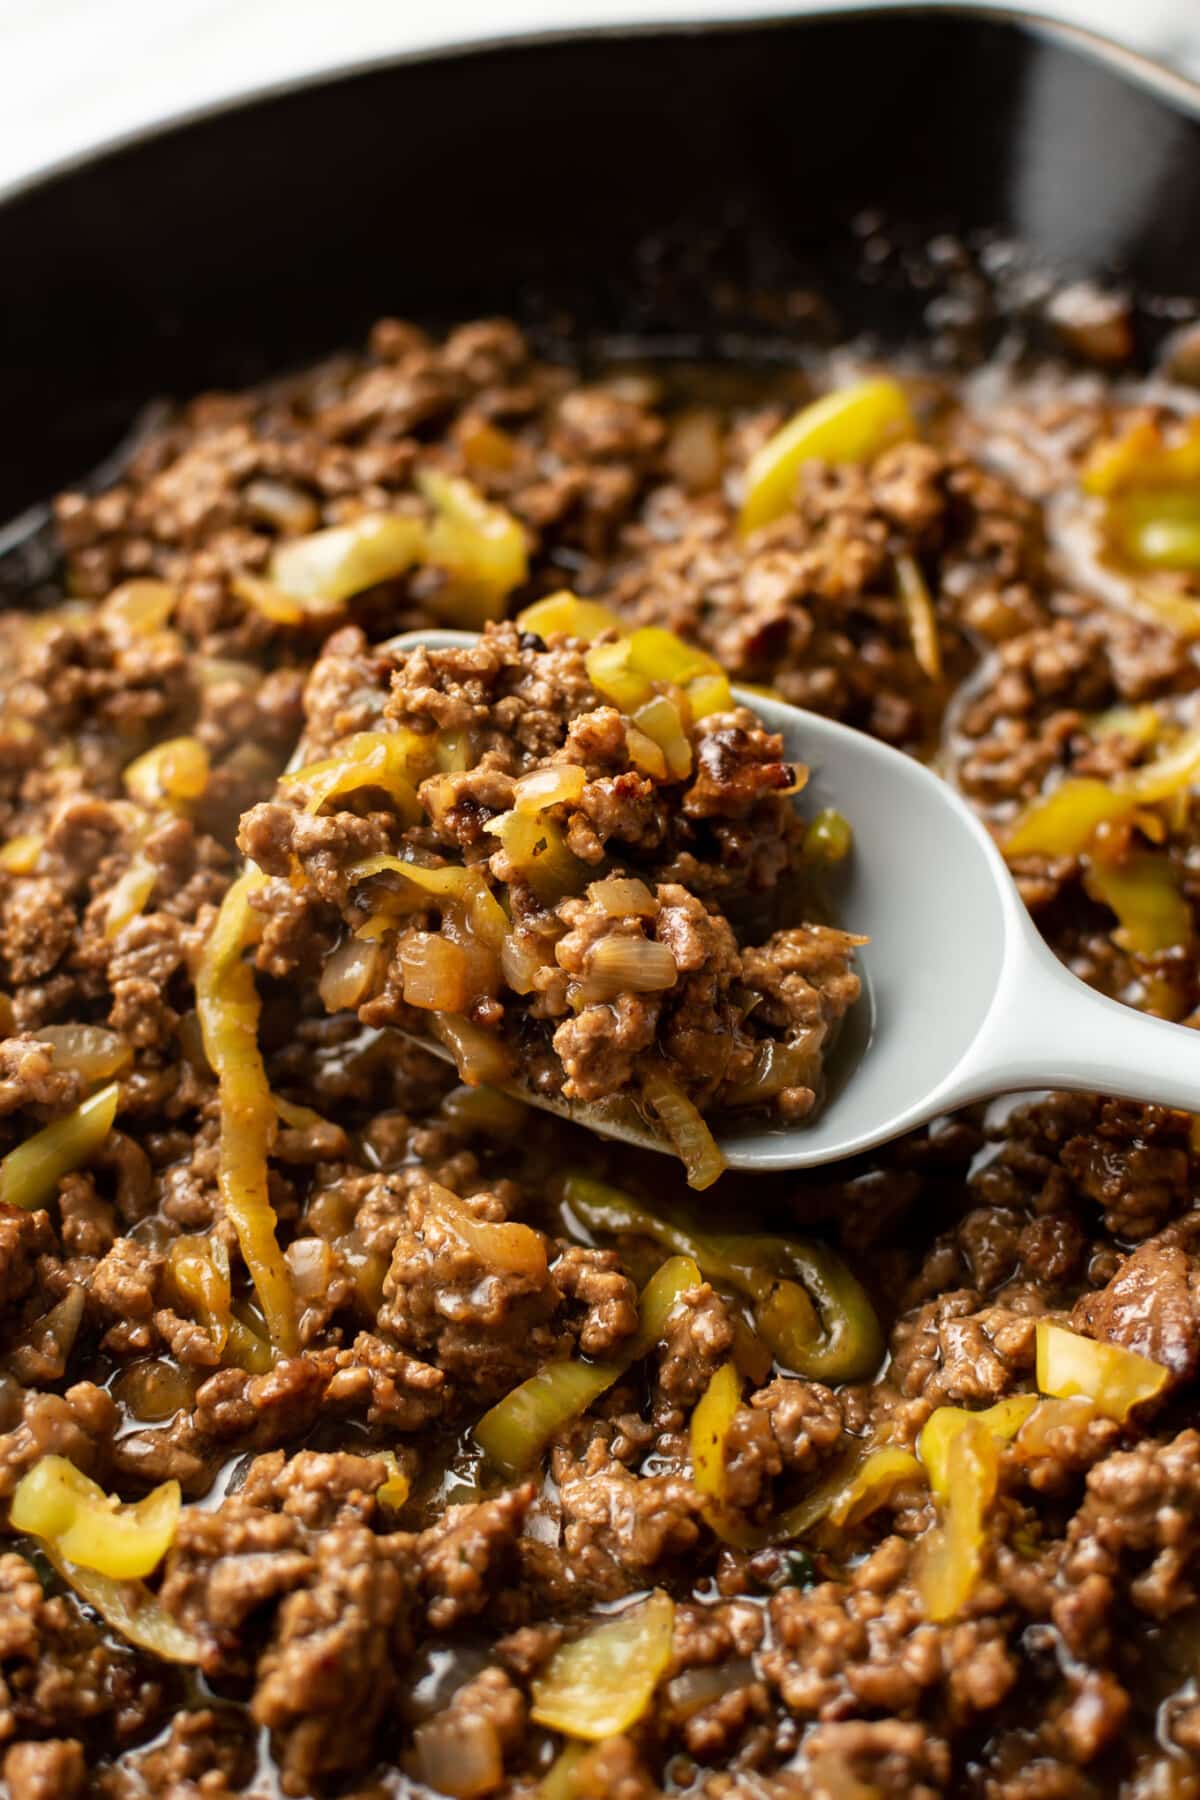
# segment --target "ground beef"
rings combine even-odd
[[[741,378],[625,370],[589,380],[538,359],[513,324],[485,320],[435,338],[387,318],[362,353],[248,394],[201,397],[154,429],[105,492],[61,496],[62,597],[0,621],[0,1159],[116,1080],[118,1126],[64,1172],[0,1177],[0,1771],[11,1800],[249,1800],[428,1792],[438,1744],[470,1750],[472,1794],[530,1800],[566,1741],[533,1717],[557,1653],[657,1590],[675,1602],[670,1648],[644,1715],[567,1758],[574,1800],[880,1795],[1008,1800],[1195,1800],[1200,1741],[1194,1678],[1200,1597],[1196,1132],[1187,1115],[1092,1095],[1028,1095],[952,1117],[845,1166],[776,1180],[726,1176],[698,1202],[667,1160],[598,1140],[497,1090],[465,1083],[403,1035],[425,1027],[407,981],[434,943],[459,942],[457,1011],[541,1091],[598,1100],[663,1067],[707,1109],[771,1076],[776,1111],[803,1118],[859,981],[779,746],[749,709],[727,704],[687,728],[688,773],[666,781],[572,635],[501,622],[466,648],[397,654],[391,634],[480,614],[448,566],[408,564],[317,616],[272,591],[278,546],[382,512],[430,525],[438,481],[467,481],[525,560],[509,615],[572,584],[623,626],[676,630],[736,676],[937,760],[1003,843],[1021,812],[1072,779],[1113,783],[1190,741],[1199,689],[1191,636],[1170,626],[1200,595],[1195,571],[1169,574],[1151,618],[1144,579],[1121,565],[1104,503],[1079,497],[1081,461],[1124,432],[1186,433],[1186,405],[1050,371],[911,383],[920,431],[859,463],[798,467],[789,509],[755,532],[738,522],[748,460],[835,366]],[[1013,858],[1019,886],[1055,953],[1102,992],[1177,1022],[1200,1019],[1197,809],[1183,790],[1083,848]],[[192,1668],[139,1646],[72,1569],[6,1522],[17,1483],[52,1454],[127,1503],[176,1480],[184,1501],[168,1554],[124,1603],[185,1636]],[[1010,1403],[965,1599],[937,1617],[924,1571],[946,1513],[927,1482],[931,1415]],[[262,872],[246,926],[238,1073],[263,1072],[231,1135],[197,993],[221,905],[247,854]],[[1160,1391],[1121,1420],[1081,1396],[1037,1398],[1039,1324],[1164,1368]],[[248,1126],[270,1144],[265,1188],[295,1305],[293,1339],[272,1347],[237,1154]],[[329,767],[360,734],[419,749],[420,823],[398,781],[330,794],[279,777],[292,757]],[[396,853],[475,874],[507,908],[484,935],[356,863]],[[539,889],[500,829],[525,776],[559,774],[570,797],[549,811],[569,881]],[[1168,894],[1171,942],[1144,943],[1102,898],[1102,856]],[[653,945],[660,986],[605,986],[605,962]],[[704,1417],[724,1408],[719,1479],[704,1478]],[[1091,308],[1093,342],[1115,355],[1123,314]],[[778,917],[772,901],[800,875],[804,909]],[[615,914],[594,883],[632,882]]]

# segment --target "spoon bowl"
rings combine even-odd
[[[923,764],[856,730],[774,699],[733,690],[782,739],[785,759],[809,767],[802,805],[807,813],[834,806],[854,827],[854,849],[838,892],[838,924],[871,939],[857,955],[864,993],[847,1018],[834,1053],[830,1095],[814,1119],[797,1124],[722,1124],[717,1140],[730,1168],[761,1172],[814,1167],[865,1151],[962,1104],[1024,1089],[1069,1088],[1200,1111],[1200,1033],[1141,1014],[1090,989],[1060,964],[1034,928],[995,842],[959,794]],[[643,1124],[631,1108],[565,1102],[513,1086],[524,1100],[609,1136],[668,1153],[671,1147]],[[386,653],[471,643],[472,633],[437,630],[406,633],[380,646]],[[423,1037],[415,1041],[449,1061],[444,1046]]]

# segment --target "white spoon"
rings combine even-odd
[[[721,1130],[717,1140],[731,1168],[761,1172],[813,1167],[861,1152],[967,1103],[1027,1089],[1078,1089],[1200,1112],[1200,1033],[1141,1014],[1091,990],[1056,959],[1033,926],[1002,857],[988,833],[958,794],[926,767],[863,733],[758,694],[737,696],[783,739],[785,758],[810,768],[802,804],[808,814],[833,806],[853,824],[855,848],[837,897],[838,923],[871,939],[857,960],[865,992],[845,1023],[833,1060],[830,1097],[813,1122],[794,1126],[753,1124]],[[670,1146],[625,1113],[611,1118],[605,1108],[545,1099],[517,1086],[522,1098],[606,1135],[664,1151]],[[469,632],[429,631],[403,634],[381,647],[387,652],[471,643]],[[449,1061],[444,1047],[421,1037],[422,1045]]]

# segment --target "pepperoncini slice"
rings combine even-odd
[[[933,601],[919,564],[911,555],[901,554],[895,560],[897,592],[905,618],[915,658],[922,671],[931,682],[941,682],[943,670],[940,641]]]
[[[766,442],[752,458],[746,470],[740,528],[746,534],[767,525],[791,508],[801,467],[807,462],[846,463],[868,461],[896,442],[915,435],[915,426],[906,394],[900,384],[888,377],[875,377],[837,389],[804,408]]]
[[[539,900],[550,907],[567,896],[578,894],[594,871],[573,854],[557,824],[544,816],[512,810],[488,821],[484,830],[499,839],[514,873],[528,883]]]
[[[198,1319],[210,1336],[218,1353],[223,1352],[228,1340],[231,1321],[231,1285],[228,1253],[221,1239],[185,1236],[173,1240],[168,1249],[168,1277],[175,1296]]]
[[[269,568],[270,582],[279,593],[299,606],[299,619],[279,621],[299,623],[308,613],[334,609],[364,590],[405,573],[423,558],[426,548],[426,526],[420,518],[404,515],[368,513],[350,522],[277,544]]]
[[[18,1144],[0,1160],[0,1201],[29,1211],[43,1206],[56,1194],[60,1178],[86,1165],[101,1147],[112,1128],[118,1106],[119,1084],[114,1081],[105,1085],[64,1116]]]
[[[1062,1398],[1082,1395],[1107,1417],[1123,1423],[1134,1408],[1158,1396],[1168,1380],[1168,1370],[1145,1356],[1117,1345],[1088,1338],[1047,1320],[1039,1320],[1036,1329],[1036,1381],[1041,1393]]]
[[[1175,868],[1166,851],[1133,850],[1114,860],[1101,855],[1090,858],[1082,878],[1089,896],[1111,909],[1120,924],[1111,936],[1119,948],[1133,953],[1150,954],[1191,941],[1193,927],[1191,907],[1183,895]]]
[[[909,1482],[924,1480],[925,1473],[917,1458],[899,1446],[883,1446],[869,1453],[863,1462],[832,1497],[826,1515],[832,1525],[841,1528],[850,1528],[857,1525],[889,1500],[896,1489]]]
[[[633,664],[630,638],[621,638],[612,642],[594,643],[585,656],[585,666],[589,680],[598,695],[629,717],[653,698],[654,690],[651,678]]]
[[[968,1420],[977,1420],[1000,1443],[1011,1441],[1040,1402],[1036,1394],[1010,1396],[981,1411],[975,1412],[965,1408],[946,1406],[935,1409],[923,1428],[917,1442],[917,1454],[928,1476],[930,1487],[940,1500],[948,1498],[948,1460],[950,1444]]]
[[[1141,808],[1152,806],[1186,791],[1200,775],[1200,730],[1190,730],[1155,760],[1108,783],[1089,778],[1069,777],[1048,794],[1035,799],[1018,817],[1006,836],[1004,847],[1007,857],[1035,854],[1070,856],[1082,854],[1100,825],[1117,825],[1131,820]]]
[[[1110,503],[1109,524],[1110,536],[1128,559],[1146,568],[1187,572],[1200,570],[1200,491],[1163,489],[1130,493]]]
[[[152,1573],[174,1540],[181,1506],[180,1483],[167,1480],[135,1505],[124,1506],[106,1496],[102,1488],[59,1455],[43,1456],[20,1480],[11,1500],[10,1521],[14,1528],[49,1542],[64,1560],[119,1580],[140,1578]]]
[[[123,928],[142,912],[152,893],[158,878],[158,867],[142,852],[137,851],[126,869],[108,892],[105,914],[104,935],[109,940],[115,938]]]
[[[261,1006],[252,969],[242,956],[262,932],[250,899],[265,878],[253,867],[232,884],[223,901],[196,975],[197,1007],[205,1053],[218,1081],[220,1128],[219,1183],[224,1208],[235,1229],[243,1257],[261,1303],[272,1341],[282,1350],[292,1350],[296,1343],[294,1298],[288,1269],[276,1240],[276,1221],[269,1197],[268,1155],[276,1130],[276,1110],[257,1042]]]
[[[389,1472],[386,1479],[376,1491],[376,1500],[383,1506],[392,1511],[399,1511],[406,1503],[409,1497],[411,1484],[401,1468],[394,1452],[386,1451],[382,1453]]]
[[[548,1363],[489,1410],[474,1428],[474,1439],[497,1469],[512,1477],[522,1473],[536,1463],[548,1441],[564,1425],[583,1414],[620,1377],[621,1365],[605,1363],[589,1364],[571,1358]]]
[[[195,737],[179,736],[157,744],[126,766],[122,774],[122,783],[131,797],[149,807],[162,802],[178,805],[200,798],[207,788],[210,772],[209,755],[203,744]]]
[[[33,873],[39,863],[45,844],[44,837],[38,833],[26,833],[15,836],[0,847],[0,871],[13,875],[27,875]]]
[[[618,1188],[572,1173],[563,1185],[567,1213],[590,1233],[642,1235],[672,1251],[692,1258],[706,1279],[731,1287],[751,1301],[757,1331],[782,1366],[808,1378],[832,1382],[863,1379],[875,1372],[883,1353],[882,1335],[868,1296],[840,1258],[827,1246],[810,1241],[757,1234],[709,1233],[698,1228],[691,1217],[678,1211],[654,1213]]]
[[[333,757],[316,762],[281,777],[283,786],[303,788],[307,793],[306,811],[315,816],[329,801],[366,788],[379,789],[390,797],[404,828],[418,824],[424,816],[413,783],[413,775],[428,773],[427,767],[414,768],[413,746],[416,734],[365,732],[351,735]],[[432,761],[432,740],[428,750]]]
[[[720,664],[707,653],[669,630],[659,627],[643,627],[634,631],[628,640],[630,665],[635,669],[652,680],[686,687],[691,680],[701,676],[723,673]]]
[[[532,1681],[532,1721],[580,1740],[597,1741],[626,1732],[647,1711],[655,1690],[670,1661],[675,1608],[667,1593],[657,1589],[647,1600],[603,1621],[580,1637],[561,1646]]]
[[[426,561],[444,572],[445,582],[426,599],[431,610],[448,623],[475,629],[503,615],[508,596],[527,579],[528,566],[525,536],[520,523],[508,512],[487,502],[470,482],[431,468],[417,472],[417,487],[435,511],[427,532],[424,555]]]
[[[724,1498],[726,1483],[726,1438],[740,1403],[741,1383],[735,1363],[729,1362],[716,1369],[692,1415],[689,1433],[694,1485],[698,1491],[719,1504]]]
[[[667,773],[672,780],[682,780],[692,772],[692,752],[677,706],[665,695],[659,694],[638,708],[634,716],[634,725],[638,731],[659,747],[664,757]]]
[[[998,1482],[999,1455],[995,1436],[978,1416],[972,1416],[950,1437],[945,1456],[945,1497],[939,1523],[920,1540],[914,1556],[915,1583],[929,1619],[941,1622],[957,1617],[973,1591],[981,1568],[987,1513],[995,1496]]]
[[[201,1664],[207,1647],[167,1613],[156,1596],[141,1581],[119,1580],[62,1558],[48,1541],[41,1548],[61,1578],[125,1640],[163,1660],[184,1664]]]
[[[535,1465],[550,1438],[573,1419],[580,1416],[636,1361],[650,1352],[661,1339],[680,1295],[701,1284],[701,1274],[692,1259],[675,1256],[663,1264],[643,1289],[639,1302],[639,1329],[617,1362],[590,1363],[568,1358],[548,1364],[496,1403],[475,1426],[474,1439],[495,1466],[511,1478]]]
[[[599,603],[580,599],[571,592],[564,590],[532,603],[517,615],[516,623],[521,631],[536,634],[544,639],[561,634],[589,642],[609,631],[624,632],[624,627],[617,615]]]
[[[1190,487],[1200,483],[1200,415],[1188,420],[1170,442],[1152,419],[1138,419],[1120,436],[1100,442],[1089,455],[1081,475],[1081,485],[1086,493],[1105,498],[1123,492],[1176,487]]]

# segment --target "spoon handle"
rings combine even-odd
[[[1037,1087],[1088,1091],[1200,1113],[1200,1031],[1146,1015],[1096,992],[1064,967],[1030,927],[1013,942],[991,1014],[953,1081],[957,1096],[973,1098]]]

